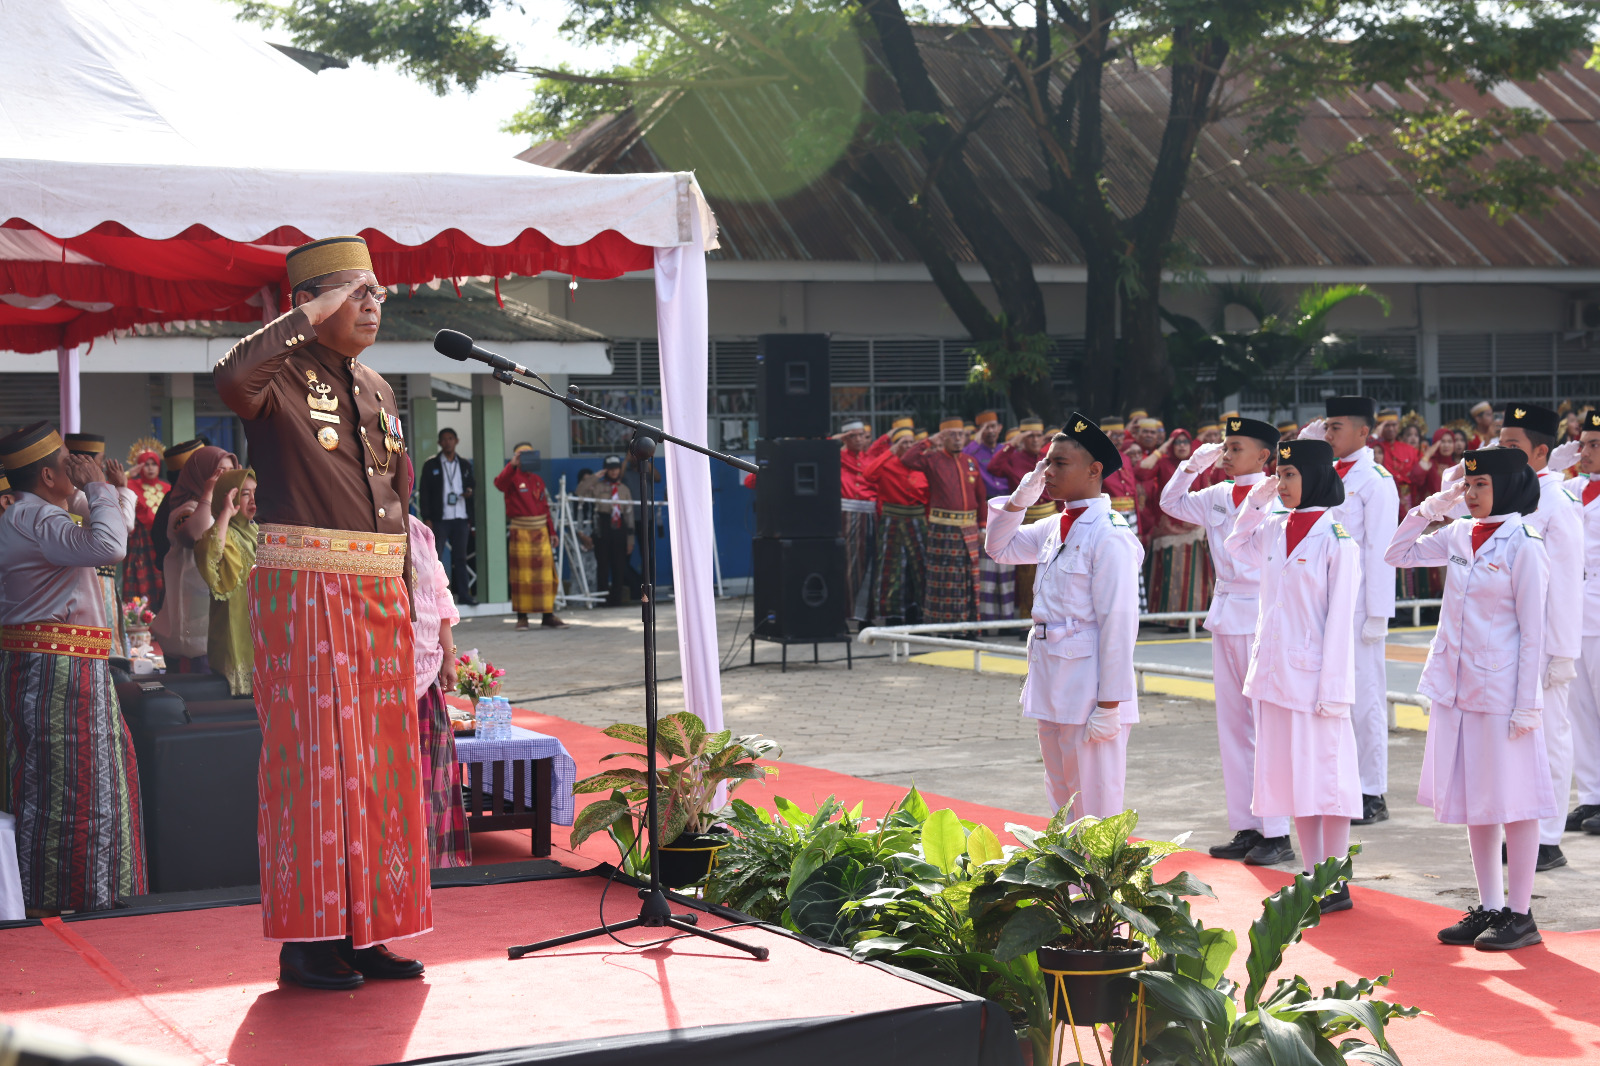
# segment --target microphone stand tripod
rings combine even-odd
[[[566,397],[528,383],[510,371],[502,369],[493,374],[500,381],[519,386],[562,403],[586,417],[611,421],[634,429],[628,450],[641,465],[643,535],[639,538],[644,574],[642,597],[645,691],[647,787],[646,817],[650,843],[648,886],[638,892],[643,904],[638,917],[613,925],[607,925],[534,943],[508,948],[508,957],[513,960],[544,949],[635,928],[670,928],[748,953],[758,960],[768,959],[769,948],[744,943],[698,927],[695,914],[673,914],[660,881],[659,858],[656,737],[658,720],[655,566],[654,459],[657,437],[754,473],[755,465],[664,433],[645,424],[589,404],[579,399],[573,386]]]

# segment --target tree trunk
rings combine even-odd
[[[1173,383],[1172,371],[1161,326],[1160,306],[1161,286],[1161,264],[1158,256],[1140,265],[1140,280],[1144,292],[1126,296],[1121,310],[1123,365],[1123,397],[1129,405],[1143,406],[1153,411],[1164,408],[1170,400]]]
[[[1116,262],[1109,255],[1089,258],[1085,302],[1085,350],[1078,390],[1078,410],[1098,420],[1118,412],[1118,378],[1117,303],[1115,294]]]

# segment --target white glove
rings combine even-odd
[[[1298,439],[1325,440],[1327,434],[1326,419],[1319,418],[1312,421],[1302,428],[1298,435]]]
[[[1365,620],[1361,631],[1360,638],[1363,644],[1370,645],[1378,643],[1385,640],[1388,630],[1388,619],[1376,617],[1370,617]]]
[[[1564,471],[1577,463],[1581,449],[1581,443],[1577,441],[1569,441],[1554,448],[1549,454],[1547,462],[1547,468],[1558,471]]]
[[[1024,475],[1016,488],[1011,494],[1008,501],[1013,509],[1026,509],[1038,502],[1044,491],[1044,474],[1047,458],[1042,456],[1035,468]]]
[[[1121,728],[1120,705],[1114,705],[1110,707],[1102,707],[1097,704],[1086,722],[1084,741],[1090,743],[1108,741],[1119,735]]]
[[[1349,718],[1351,713],[1351,705],[1346,703],[1336,703],[1324,701],[1318,701],[1314,712],[1316,716],[1328,718]]]
[[[1462,480],[1464,476],[1464,462],[1458,462],[1445,470],[1441,476],[1441,486],[1449,485],[1455,482]]]
[[[1577,672],[1573,658],[1552,656],[1547,664],[1543,683],[1543,687],[1547,689],[1568,683],[1575,679]]]
[[[1244,502],[1244,509],[1249,510],[1265,510],[1277,496],[1277,491],[1279,480],[1276,474],[1265,478],[1250,489]]]
[[[1509,738],[1516,739],[1539,727],[1542,723],[1542,711],[1538,709],[1529,709],[1513,709],[1509,723]]]
[[[1457,504],[1463,499],[1466,488],[1464,481],[1455,481],[1424,500],[1419,506],[1419,513],[1431,522],[1444,521],[1449,520]]]
[[[1187,471],[1193,474],[1199,474],[1212,466],[1220,457],[1224,446],[1220,443],[1207,443],[1202,445],[1193,452],[1188,462]]]

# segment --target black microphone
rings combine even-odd
[[[469,335],[450,329],[442,329],[435,334],[434,347],[441,354],[458,361],[473,359],[486,363],[497,370],[534,379],[553,391],[552,387],[539,375],[528,368],[477,345]]]

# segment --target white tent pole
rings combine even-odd
[[[60,431],[64,433],[76,433],[81,431],[80,420],[80,350],[77,345],[70,348],[62,347],[57,348],[59,387],[59,419]]]

